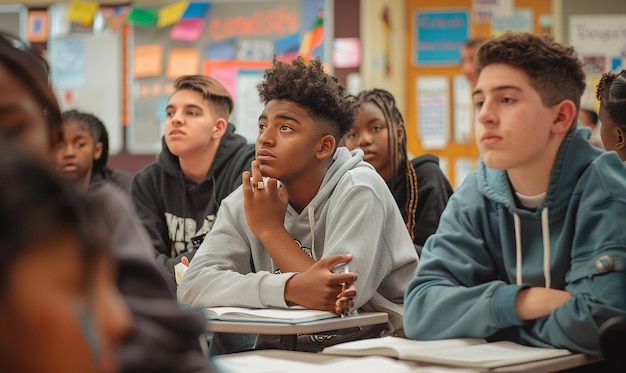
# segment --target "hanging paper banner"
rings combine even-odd
[[[180,20],[188,5],[188,1],[180,1],[175,3],[161,8],[158,12],[158,16],[157,27],[162,28],[173,24]]]
[[[126,22],[142,27],[150,27],[155,23],[157,18],[157,14],[155,10],[134,7],[130,11],[126,17]]]
[[[88,25],[92,23],[95,15],[99,8],[99,4],[91,2],[73,1],[70,5],[66,14],[67,20],[78,23],[82,25]]]

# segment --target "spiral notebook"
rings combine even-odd
[[[300,307],[293,307],[285,309],[271,308],[260,309],[240,307],[211,307],[204,310],[207,318],[215,320],[230,321],[264,322],[269,323],[297,324],[321,320],[338,317],[338,315],[334,313],[326,311],[308,309]]]

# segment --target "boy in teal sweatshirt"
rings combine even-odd
[[[598,329],[610,317],[626,314],[626,298],[620,270],[626,257],[626,234],[621,217],[626,206],[626,169],[614,153],[605,153],[590,145],[588,129],[576,129],[577,117],[585,77],[574,49],[557,43],[551,37],[520,33],[507,33],[482,45],[477,54],[475,64],[478,80],[473,95],[476,113],[475,136],[481,155],[478,167],[454,194],[443,213],[437,232],[427,240],[415,278],[408,285],[405,296],[404,326],[407,336],[418,339],[469,337],[507,339],[533,346],[563,348],[590,354],[599,354]]]

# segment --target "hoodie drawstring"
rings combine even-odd
[[[551,284],[550,261],[550,241],[548,215],[548,208],[546,207],[541,211],[542,228],[543,250],[543,267],[545,286],[546,288],[550,288]],[[522,257],[521,234],[521,227],[519,215],[513,212],[516,247],[516,283],[521,286],[522,282]]]
[[[318,260],[316,255],[315,248],[315,227],[314,214],[315,210],[313,206],[308,206],[307,209],[309,223],[312,237],[311,240],[311,252],[314,260],[316,261]]]

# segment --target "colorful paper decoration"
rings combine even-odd
[[[302,42],[300,46],[300,55],[307,59],[311,58],[312,51],[323,43],[324,33],[324,16],[320,13],[316,18],[313,23],[310,30],[304,34]]]
[[[126,22],[142,27],[150,27],[156,22],[157,18],[157,13],[155,10],[135,7],[134,7],[130,11],[126,17]]]
[[[158,16],[157,27],[162,28],[173,24],[180,20],[185,11],[188,7],[188,1],[180,1],[173,4],[163,7],[158,10]]]
[[[191,2],[188,6],[181,18],[182,20],[188,19],[201,18],[205,18],[207,12],[208,12],[211,3],[205,2]]]
[[[92,23],[95,15],[99,8],[99,4],[93,2],[73,1],[70,5],[66,14],[67,20],[78,23],[82,25],[88,25]]]
[[[31,42],[45,42],[48,37],[48,16],[47,11],[29,11],[27,19],[27,40]]]

